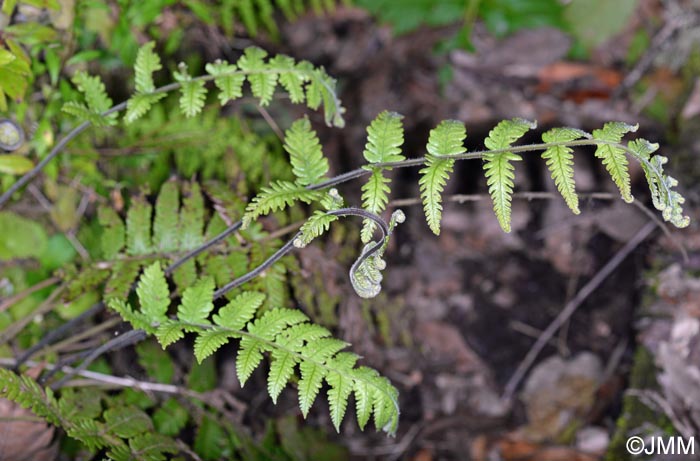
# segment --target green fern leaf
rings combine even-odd
[[[113,103],[111,98],[107,95],[105,87],[99,76],[91,76],[83,71],[77,71],[71,80],[76,86],[80,92],[84,94],[87,106],[90,110],[98,114],[106,111],[112,107]],[[115,115],[111,114],[107,117],[114,121]]]
[[[124,224],[120,217],[113,209],[104,207],[98,207],[98,223],[102,226],[101,247],[104,257],[109,260],[114,259],[122,250],[125,244],[125,229]]]
[[[215,352],[222,346],[226,344],[233,335],[233,333],[227,330],[222,330],[214,328],[202,332],[195,340],[194,353],[197,360],[200,363]]]
[[[112,268],[112,273],[106,284],[105,289],[104,299],[108,300],[112,298],[126,298],[131,290],[132,285],[134,281],[138,276],[142,266],[142,262],[137,260],[129,260],[121,261],[117,260]]]
[[[511,204],[514,185],[514,166],[509,162],[522,160],[521,156],[508,151],[499,153],[489,153],[484,155],[484,168],[490,195],[493,201],[495,214],[503,230],[507,233],[511,231],[510,221],[511,217]],[[486,147],[490,150],[501,150],[509,148],[511,144],[524,135],[527,131],[536,127],[535,123],[518,118],[510,120],[504,120],[491,130],[485,141]]]
[[[335,215],[330,215],[317,209],[312,216],[308,218],[306,222],[302,226],[300,230],[299,242],[302,247],[307,245],[314,239],[320,236],[329,230],[331,223],[340,219]]]
[[[466,137],[466,130],[463,123],[452,120],[447,120],[440,123],[435,129],[431,130],[427,147],[426,167],[420,170],[421,177],[419,181],[421,196],[428,225],[435,235],[440,235],[440,224],[442,213],[442,193],[450,174],[453,170],[454,160],[450,159],[440,159],[439,156],[454,155],[466,152],[463,142]]]
[[[134,311],[130,305],[121,299],[117,298],[109,298],[107,301],[107,306],[119,314],[124,320],[128,322],[136,329],[142,329],[148,332],[153,332],[150,319],[145,315],[143,313]]]
[[[263,187],[260,192],[249,204],[246,208],[246,212],[243,217],[243,229],[247,228],[250,223],[262,215],[281,210],[299,201],[309,204],[314,201],[321,200],[322,194],[318,191],[309,190],[297,184],[286,181],[277,181],[272,183],[269,187]]]
[[[152,422],[149,416],[138,408],[132,405],[122,406],[108,408],[103,415],[106,424],[105,427],[106,432],[111,433],[123,438],[132,438],[142,433],[149,432],[153,430]]]
[[[163,348],[165,348],[178,341],[184,337],[184,331],[181,323],[168,319],[162,322],[161,322],[155,332],[156,338]]]
[[[354,390],[357,418],[360,429],[364,429],[371,416],[375,397],[375,390],[370,384],[375,377],[379,376],[376,370],[363,366],[356,369],[353,374],[357,377],[354,383]]]
[[[289,93],[290,99],[295,104],[305,102],[305,97],[304,84],[309,78],[307,74],[299,71],[293,58],[283,55],[277,55],[270,60],[270,66],[279,71],[279,81],[283,88]],[[300,63],[299,65],[308,70],[310,64]]]
[[[328,399],[330,410],[331,420],[338,433],[340,430],[340,425],[346,412],[348,399],[354,388],[354,381],[352,377],[352,370],[358,358],[354,353],[342,352],[327,362],[331,369],[324,378],[330,387],[328,391]]]
[[[179,190],[176,182],[172,181],[168,181],[162,186],[155,205],[155,215],[153,227],[153,240],[154,244],[159,251],[165,253],[177,251],[179,243],[178,215],[179,203]]]
[[[213,302],[214,281],[210,276],[199,281],[184,291],[181,304],[178,308],[178,319],[183,322],[194,324],[209,324],[208,317],[214,307]]]
[[[180,215],[180,224],[179,228],[180,236],[180,248],[183,250],[190,250],[195,248],[203,243],[204,219],[204,202],[200,187],[196,181],[191,184],[187,195],[183,201],[183,206]]]
[[[246,77],[243,73],[235,73],[238,69],[235,64],[230,64],[217,60],[216,62],[207,64],[205,67],[206,72],[215,77],[214,83],[219,90],[218,98],[222,106],[230,101],[241,97],[243,93],[242,87]]]
[[[578,196],[575,190],[573,160],[573,148],[561,145],[548,147],[542,154],[542,158],[546,160],[546,164],[549,170],[557,188],[568,206],[574,214],[580,214]],[[569,128],[554,128],[542,134],[543,143],[560,143],[572,141],[584,137],[591,137],[585,132],[577,129]]]
[[[630,178],[628,168],[628,161],[626,157],[625,152],[622,148],[609,144],[600,144],[595,151],[595,156],[601,159],[611,177],[619,189],[623,200],[628,203],[632,203],[633,199],[631,192]],[[626,133],[634,132],[638,129],[638,125],[630,125],[620,122],[609,122],[604,125],[602,129],[592,131],[593,139],[619,144]]]
[[[124,119],[127,124],[130,124],[139,119],[150,110],[152,106],[162,99],[168,94],[164,93],[153,93],[139,94],[137,93],[129,98],[127,102],[127,107]]]
[[[297,363],[296,357],[289,352],[279,349],[275,349],[271,355],[272,359],[268,377],[268,392],[274,404],[277,404],[277,399],[283,389],[289,381],[294,372],[294,368]]]
[[[62,111],[79,119],[84,122],[86,121],[97,127],[103,127],[115,124],[114,123],[111,118],[104,117],[100,113],[96,113],[92,111],[82,103],[80,103],[73,101],[69,101],[64,104],[61,109]],[[116,113],[112,113],[111,115],[116,115]]]
[[[303,415],[306,418],[310,409],[314,402],[319,392],[327,372],[327,369],[320,365],[324,363],[341,350],[348,346],[348,343],[332,338],[323,338],[309,345],[306,345],[301,354],[306,358],[300,365],[300,372],[301,378],[298,385],[299,405]]]
[[[146,315],[150,323],[161,323],[167,320],[166,314],[170,303],[168,285],[159,262],[155,262],[146,268],[139,280],[136,292],[141,306],[141,312]]]
[[[162,68],[159,56],[154,52],[155,42],[149,42],[140,47],[138,52],[135,64],[135,85],[137,93],[152,93],[155,89],[153,78],[153,73]]]
[[[183,114],[187,117],[192,117],[200,113],[205,103],[207,91],[203,80],[193,80],[188,71],[187,65],[182,62],[179,66],[179,71],[174,72],[174,79],[181,84],[180,92],[181,94],[179,101],[180,108]]]
[[[307,318],[301,311],[286,309],[279,308],[268,311],[260,318],[248,325],[248,334],[241,340],[240,347],[237,357],[237,374],[242,386],[245,383],[262,359],[262,351],[267,350],[268,347],[266,342],[273,341],[280,332],[287,327],[307,320]]]
[[[127,213],[126,226],[127,249],[128,255],[142,255],[151,253],[153,249],[151,241],[151,222],[152,208],[142,195],[135,198]]]
[[[324,157],[320,143],[316,134],[312,129],[308,118],[305,117],[294,122],[290,128],[285,132],[285,139],[284,148],[289,153],[294,175],[297,177],[296,182],[303,186],[319,183],[329,170],[328,160]]]
[[[254,47],[250,47],[245,50],[244,54],[238,61],[238,67],[247,73],[247,78],[250,84],[253,95],[260,99],[260,105],[265,106],[269,104],[274,94],[279,74],[269,71],[269,67],[264,60],[267,55],[266,51],[260,48]]]
[[[406,159],[401,153],[401,147],[404,141],[404,131],[402,123],[403,116],[394,112],[384,111],[375,118],[367,129],[368,136],[363,155],[368,162],[374,163],[398,162]]]
[[[390,192],[389,179],[383,176],[383,170],[379,168],[374,168],[371,175],[366,183],[362,187],[362,192],[363,208],[375,214],[381,214],[385,209],[388,202],[388,195]],[[368,243],[372,238],[376,226],[375,222],[369,219],[365,219],[361,233],[361,239],[363,243]]]
[[[340,128],[344,127],[345,123],[342,116],[345,110],[340,103],[335,91],[336,85],[336,81],[327,75],[325,71],[321,67],[310,71],[310,81],[306,88],[306,92],[307,106],[312,109],[317,110],[323,102],[325,123],[329,126],[334,126]]]
[[[214,324],[234,330],[242,330],[248,322],[252,320],[255,314],[265,300],[265,295],[259,292],[247,291],[238,295],[230,301],[227,305],[223,307],[213,317]]]

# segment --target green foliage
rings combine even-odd
[[[495,214],[504,232],[510,232],[511,203],[514,186],[514,166],[509,162],[522,160],[521,156],[508,151],[489,153],[484,156],[484,169],[490,194],[493,201]],[[489,134],[485,141],[486,146],[490,151],[508,149],[514,141],[521,137],[529,130],[535,128],[536,124],[522,119],[502,120]]]
[[[98,127],[116,124],[117,113],[112,113],[103,117],[103,113],[112,107],[112,101],[107,94],[104,84],[98,76],[90,76],[86,73],[81,71],[75,74],[72,80],[74,84],[85,97],[86,103],[81,103],[74,101],[70,101],[63,105],[62,110],[67,113],[89,122]]]
[[[145,328],[154,333],[164,347],[183,337],[183,331],[196,333],[194,352],[199,363],[233,339],[240,339],[236,360],[237,373],[241,384],[245,384],[262,360],[265,353],[269,353],[271,362],[268,377],[268,392],[274,402],[289,382],[298,366],[301,376],[299,383],[299,402],[305,417],[317,396],[323,380],[329,385],[328,398],[333,423],[338,430],[344,416],[350,395],[356,393],[358,420],[363,428],[373,414],[376,428],[394,434],[398,423],[397,391],[386,379],[367,367],[356,367],[357,355],[347,352],[339,352],[348,344],[332,339],[330,331],[312,323],[301,311],[276,307],[266,311],[256,319],[256,314],[264,299],[264,294],[249,291],[241,293],[213,315],[213,283],[211,279],[201,280],[185,292],[177,309],[177,319],[166,318],[168,293],[163,291],[165,279],[159,265],[155,263],[145,270],[139,281],[137,291],[141,310],[136,310],[120,299],[109,304],[136,328]]]
[[[249,204],[246,208],[246,212],[243,218],[243,229],[247,228],[251,222],[261,216],[274,211],[278,211],[290,206],[299,201],[309,204],[320,199],[322,195],[319,191],[313,191],[294,183],[286,181],[277,181],[272,183],[269,187],[263,187],[261,191]]]
[[[302,186],[306,186],[319,183],[328,171],[329,167],[328,160],[324,157],[320,143],[316,134],[311,128],[309,120],[305,117],[293,123],[291,127],[285,132],[285,139],[284,148],[289,153],[294,175],[297,177],[296,182]]]
[[[467,150],[463,145],[467,130],[461,122],[448,120],[440,123],[435,129],[431,130],[427,148],[426,167],[420,170],[421,177],[419,181],[421,196],[428,225],[435,235],[439,235],[442,212],[442,193],[454,165],[454,159],[439,159],[440,156],[458,155],[463,153]]]
[[[189,74],[186,64],[180,63],[179,72],[174,72],[174,79],[181,84],[180,91],[181,95],[179,100],[180,110],[188,117],[192,117],[200,113],[205,105],[206,93],[205,82],[202,80],[193,80]]]
[[[103,411],[98,400],[93,406],[85,403],[90,402],[89,393],[95,391],[85,391],[79,395],[68,392],[59,401],[50,389],[43,390],[32,378],[24,375],[18,375],[8,370],[0,369],[0,398],[5,398],[31,410],[35,414],[50,423],[62,427],[70,437],[78,440],[91,450],[105,449],[109,459],[116,461],[146,460],[157,461],[165,460],[167,455],[173,455],[180,451],[175,441],[169,437],[154,432],[151,418],[139,408],[132,406],[111,405]]]
[[[541,157],[546,160],[546,164],[559,191],[572,212],[576,214],[580,214],[578,198],[575,190],[573,162],[573,149],[566,145],[553,145],[545,150]],[[584,137],[591,138],[588,134],[580,130],[569,128],[554,128],[542,134],[543,143],[566,143]]]
[[[0,211],[0,234],[2,237],[0,240],[0,261],[21,258],[37,257],[41,255],[48,243],[48,238],[44,229],[39,223],[22,217],[12,212]]]
[[[631,203],[633,199],[631,192],[630,178],[628,168],[628,162],[624,149],[613,144],[619,144],[626,133],[632,132],[636,132],[638,125],[633,126],[620,122],[611,122],[605,124],[603,128],[592,131],[593,138],[597,140],[606,141],[606,143],[598,146],[595,153],[596,157],[601,159],[612,179],[619,189],[622,197],[625,202]]]
[[[401,115],[393,112],[384,111],[375,118],[367,129],[367,143],[363,152],[365,159],[371,164],[380,163],[399,162],[405,159],[401,152],[401,146],[404,141],[404,133]],[[379,214],[384,211],[388,202],[389,184],[390,180],[384,176],[381,168],[374,167],[368,181],[362,188],[363,208],[375,214]],[[366,243],[371,240],[376,224],[369,219],[365,219],[361,235],[362,242]]]

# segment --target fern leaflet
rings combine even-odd
[[[181,83],[180,91],[181,95],[179,101],[180,108],[183,114],[187,117],[193,117],[201,112],[205,103],[207,91],[203,80],[193,80],[189,74],[186,64],[181,63],[179,67],[179,72],[174,72],[174,79]]]
[[[628,161],[624,149],[614,145],[620,143],[624,135],[629,132],[636,132],[638,125],[630,125],[620,122],[609,122],[604,125],[602,129],[592,131],[593,139],[599,140],[608,142],[598,146],[595,152],[595,156],[601,159],[611,177],[619,189],[623,200],[626,202],[631,203],[633,199],[631,192],[630,178],[628,168]]]
[[[578,196],[575,189],[573,163],[573,148],[563,145],[557,145],[547,148],[542,154],[542,158],[546,160],[546,164],[549,170],[557,188],[568,206],[574,214],[580,214]],[[542,134],[543,143],[562,143],[572,141],[584,137],[590,138],[590,135],[580,130],[571,128],[554,128]]]
[[[300,185],[306,186],[318,183],[325,176],[329,169],[328,160],[324,157],[320,143],[316,134],[312,129],[308,118],[305,117],[294,122],[290,128],[285,132],[285,139],[284,148],[289,153],[293,171],[293,173],[297,178],[296,182]]]
[[[431,130],[427,147],[426,167],[420,170],[421,177],[419,181],[421,196],[428,225],[435,235],[440,235],[440,224],[442,213],[442,194],[448,178],[453,169],[454,159],[441,159],[440,156],[460,154],[466,152],[463,142],[466,137],[466,129],[461,122],[450,120],[441,122],[435,129]]]
[[[260,48],[254,47],[250,47],[245,50],[244,54],[237,63],[239,68],[248,73],[247,78],[250,84],[253,95],[260,99],[260,105],[265,106],[270,103],[276,87],[278,76],[276,72],[267,71],[264,59],[267,55],[266,51]]]
[[[234,73],[237,69],[236,64],[230,64],[217,60],[216,62],[207,64],[205,67],[207,73],[215,77],[214,82],[219,91],[218,98],[222,106],[228,102],[241,97],[243,93],[242,88],[245,79],[245,75],[241,73]]]
[[[156,89],[153,81],[153,73],[163,68],[159,56],[154,52],[155,42],[151,41],[140,47],[136,58],[134,70],[135,72],[135,85],[137,93],[145,94],[153,92]]]
[[[511,204],[514,185],[514,166],[509,162],[522,160],[522,156],[506,151],[495,153],[488,153],[484,155],[484,169],[494,206],[494,210],[500,225],[505,232],[510,232]],[[490,150],[503,150],[509,148],[511,144],[524,135],[527,131],[536,127],[536,123],[517,118],[510,120],[504,120],[491,130],[485,141],[486,147]]]
[[[277,181],[272,183],[270,187],[263,187],[261,191],[249,204],[246,208],[246,212],[243,218],[243,228],[247,228],[251,222],[260,216],[274,211],[278,211],[292,205],[297,201],[301,201],[308,204],[321,199],[321,193],[317,191],[312,191],[293,183],[285,181]]]

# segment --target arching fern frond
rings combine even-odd
[[[554,145],[546,149],[543,153],[542,158],[546,160],[546,164],[557,187],[569,208],[576,214],[580,214],[578,196],[575,189],[573,163],[573,149],[565,145]],[[563,143],[575,140],[583,137],[590,138],[589,134],[581,130],[570,128],[554,128],[542,134],[543,143]]]
[[[162,292],[165,279],[159,264],[155,263],[144,271],[137,288],[140,309],[136,310],[122,301],[113,302],[109,305],[116,309],[138,329],[146,325],[164,347],[183,337],[184,332],[195,332],[195,356],[200,362],[232,339],[239,339],[240,343],[236,358],[236,371],[243,386],[268,353],[271,361],[268,376],[268,392],[275,402],[283,388],[289,383],[296,369],[300,370],[299,403],[305,417],[317,396],[323,380],[329,385],[328,398],[333,424],[338,430],[344,417],[350,395],[355,393],[357,401],[358,421],[363,428],[372,414],[377,428],[393,434],[397,428],[399,413],[397,399],[398,393],[388,380],[368,367],[356,367],[358,356],[348,352],[341,352],[348,344],[334,339],[326,328],[311,323],[306,315],[297,309],[271,308],[256,318],[256,313],[265,296],[256,292],[243,292],[213,315],[213,284],[211,279],[203,279],[184,292],[175,319],[166,317],[163,308],[169,297]]]
[[[419,181],[421,196],[427,223],[435,235],[440,235],[440,224],[442,213],[442,193],[450,174],[453,170],[454,159],[441,159],[440,156],[461,154],[467,151],[463,144],[466,135],[466,129],[463,123],[452,120],[447,120],[442,122],[430,132],[427,148],[426,167],[420,170],[421,177]]]
[[[608,172],[620,191],[622,198],[626,202],[631,203],[633,199],[631,192],[630,178],[628,168],[628,161],[624,150],[616,146],[609,144],[600,144],[595,151],[595,156],[601,159]],[[611,143],[620,143],[623,136],[627,133],[637,131],[639,125],[630,125],[620,122],[609,122],[604,125],[602,129],[592,131],[593,139],[604,141]]]
[[[514,166],[509,162],[522,160],[521,155],[506,151],[495,153],[488,153],[484,155],[484,168],[491,197],[493,201],[495,213],[502,229],[506,232],[510,232],[511,210],[511,204],[514,185]],[[508,148],[528,131],[536,127],[536,123],[521,119],[503,120],[494,128],[490,132],[485,141],[486,147],[490,150],[503,150]]]

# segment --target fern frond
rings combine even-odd
[[[317,110],[323,102],[325,123],[329,126],[334,126],[339,128],[343,128],[345,124],[343,117],[345,110],[340,103],[336,93],[336,80],[330,77],[323,68],[316,68],[310,74],[310,81],[306,88],[307,107]]]
[[[73,115],[84,121],[88,121],[98,127],[110,126],[116,123],[117,114],[113,113],[103,117],[102,113],[108,110],[112,105],[112,101],[107,94],[104,84],[98,76],[91,76],[83,71],[79,71],[73,76],[72,80],[80,92],[83,93],[87,105],[73,101],[70,101],[64,104],[61,110],[66,113]]]
[[[106,301],[107,306],[119,314],[122,318],[124,320],[128,322],[136,329],[142,329],[148,332],[152,332],[154,331],[149,318],[141,312],[134,311],[131,305],[122,299],[114,297],[110,297]]]
[[[127,124],[132,123],[140,118],[150,110],[152,106],[162,99],[168,94],[164,93],[147,93],[141,94],[137,93],[130,97],[127,102],[127,107],[124,119]]]
[[[195,357],[199,363],[217,351],[221,347],[229,342],[230,338],[236,336],[228,330],[213,328],[201,332],[195,341],[194,348]]]
[[[151,226],[152,206],[147,202],[143,196],[137,196],[134,200],[127,213],[126,226],[127,251],[129,255],[141,255],[150,253],[152,251],[151,230]]]
[[[153,227],[153,242],[159,251],[164,252],[171,252],[177,250],[179,245],[179,232],[178,228],[179,220],[179,190],[176,182],[170,181],[163,184],[157,198],[155,206],[155,215]]]
[[[184,290],[181,303],[178,309],[177,314],[179,321],[196,324],[209,324],[208,317],[214,307],[213,303],[214,281],[210,276],[199,281],[192,286]]]
[[[301,355],[307,359],[302,361],[299,368],[301,377],[298,385],[299,405],[303,415],[306,418],[310,409],[314,402],[321,388],[322,384],[327,372],[327,368],[323,366],[327,360],[349,345],[349,344],[334,338],[323,338],[310,345],[306,345],[302,351]]]
[[[371,175],[367,181],[362,187],[362,192],[363,208],[375,214],[381,214],[385,209],[388,202],[388,195],[391,190],[389,186],[390,180],[383,175],[383,170],[379,168],[374,168]],[[364,219],[363,226],[361,233],[361,239],[364,244],[371,240],[377,223],[369,219]]]
[[[238,67],[234,64],[225,63],[220,60],[218,60],[213,63],[209,63],[204,67],[207,73],[215,77],[214,84],[219,90],[218,98],[222,106],[228,102],[241,97],[243,93],[242,87],[246,77],[243,73],[235,73]]]
[[[267,52],[261,48],[255,47],[247,47],[243,55],[239,60],[237,64],[240,69],[248,73],[247,78],[250,84],[253,95],[260,100],[260,105],[265,106],[269,104],[274,93],[277,84],[278,74],[274,72],[268,71],[267,66],[264,60],[267,56]]]
[[[180,248],[184,250],[190,250],[197,247],[203,243],[204,221],[204,201],[199,184],[196,182],[192,182],[188,194],[183,201],[183,206],[180,213],[180,224],[179,228],[180,236]]]
[[[401,153],[401,147],[404,141],[404,131],[402,122],[403,116],[394,112],[384,111],[377,116],[371,123],[367,129],[367,141],[363,154],[366,160],[371,163],[376,163],[397,162],[406,159]]]
[[[303,247],[307,245],[314,239],[320,236],[329,230],[331,223],[340,219],[335,215],[330,215],[322,211],[318,210],[304,222],[300,230],[301,235],[298,237],[299,243],[295,242],[296,247],[297,246]]]
[[[265,295],[259,292],[245,291],[234,298],[225,306],[218,311],[213,317],[214,324],[234,330],[242,330],[248,322],[254,318],[255,313],[262,305],[265,299]]]
[[[155,262],[146,268],[140,278],[136,291],[141,307],[141,311],[149,320],[150,324],[161,323],[167,320],[167,311],[170,303],[168,286],[163,271],[159,262]]]
[[[631,192],[630,178],[628,168],[628,162],[625,152],[622,148],[609,144],[600,144],[595,151],[595,156],[601,159],[608,172],[620,191],[623,200],[628,203],[632,203],[633,199]],[[638,129],[638,125],[630,125],[620,122],[611,122],[604,124],[603,129],[597,129],[592,132],[593,139],[619,144],[626,133],[634,132]]]
[[[9,400],[32,412],[52,424],[57,425],[61,425],[61,415],[58,403],[50,390],[45,393],[33,379],[25,375],[18,375],[11,371],[0,367],[0,398]]]
[[[180,63],[179,70],[173,73],[174,79],[181,84],[180,91],[181,95],[179,101],[180,110],[187,117],[192,117],[200,113],[204,106],[207,92],[204,80],[193,80],[188,71],[186,63]]]
[[[297,184],[286,181],[278,181],[271,183],[270,187],[263,187],[261,191],[249,204],[243,217],[243,228],[247,228],[250,223],[262,215],[281,210],[299,201],[309,204],[314,201],[320,200],[321,196],[321,192],[309,190]]]
[[[338,432],[346,411],[348,399],[354,388],[354,381],[352,377],[352,371],[359,357],[355,354],[347,352],[341,352],[331,359],[326,363],[333,369],[326,374],[325,379],[330,387],[327,395],[329,404],[332,423]]]
[[[296,104],[305,102],[305,97],[304,84],[309,78],[306,72],[311,71],[313,67],[309,62],[303,61],[297,64],[293,58],[283,55],[277,55],[269,61],[272,68],[278,69],[279,75],[279,82],[282,86],[289,94],[291,102]],[[298,68],[303,69],[305,72],[299,72]]]
[[[514,185],[514,166],[509,162],[522,160],[521,156],[507,151],[499,153],[489,153],[484,155],[484,168],[490,195],[493,201],[495,214],[504,232],[510,232],[511,204]],[[502,150],[511,147],[512,143],[524,135],[527,131],[536,127],[536,123],[517,118],[515,119],[502,121],[490,131],[485,141],[486,147],[490,150]]]
[[[102,226],[103,230],[101,237],[101,247],[103,254],[106,259],[114,259],[122,250],[125,244],[125,227],[123,221],[113,209],[104,207],[98,207],[98,223]]]
[[[154,51],[155,42],[150,41],[139,48],[136,59],[134,68],[135,74],[135,85],[137,93],[151,93],[156,89],[153,80],[153,73],[162,68],[160,58]]]
[[[290,128],[285,132],[284,148],[289,154],[293,173],[297,178],[296,183],[303,186],[319,183],[329,170],[328,160],[324,157],[319,140],[307,117],[305,117],[294,122]]]
[[[164,348],[178,341],[184,337],[184,329],[181,323],[174,321],[168,319],[167,321],[161,322],[155,332],[155,336],[160,344]]]
[[[557,188],[568,206],[574,214],[580,214],[578,196],[575,189],[573,163],[573,148],[563,145],[548,147],[542,154],[542,158],[546,160],[546,164],[549,170]],[[564,127],[565,128],[555,128],[543,133],[542,138],[543,142],[548,143],[560,143],[572,141],[584,137],[590,138],[589,134],[583,131],[577,129]]]
[[[442,193],[450,174],[453,170],[454,159],[441,159],[440,156],[455,155],[466,152],[463,142],[466,137],[466,129],[462,122],[451,120],[447,120],[442,122],[430,132],[427,148],[426,167],[420,170],[421,177],[419,181],[420,190],[426,219],[430,228],[436,236],[440,234],[440,224],[442,213]]]

